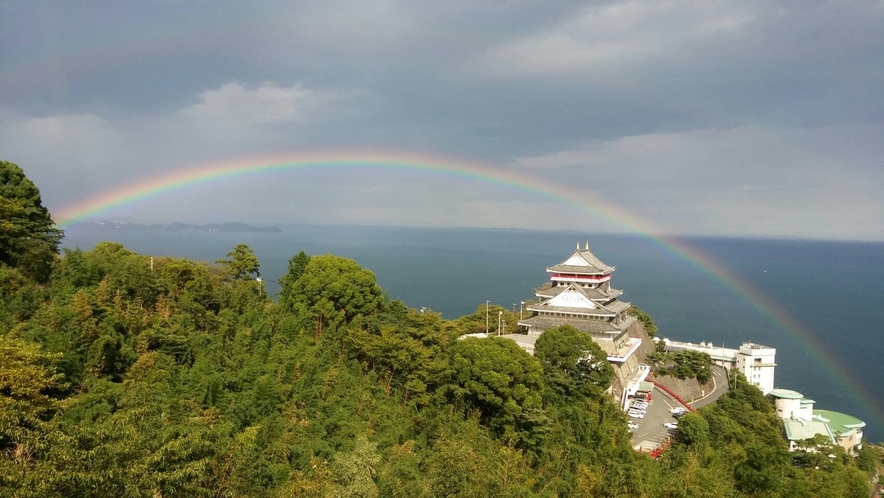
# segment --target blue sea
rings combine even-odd
[[[616,266],[611,285],[624,290],[622,298],[651,313],[660,329],[659,335],[682,341],[705,341],[736,348],[746,340],[777,348],[776,386],[797,390],[817,402],[816,407],[849,413],[866,421],[865,436],[872,442],[884,441],[884,388],[881,383],[884,342],[884,243],[734,238],[684,238],[684,242],[703,253],[756,289],[754,297],[786,315],[793,327],[768,315],[731,286],[653,240],[641,236],[517,230],[342,226],[278,225],[283,233],[234,233],[112,229],[81,225],[66,229],[65,246],[87,249],[104,240],[118,241],[137,253],[177,256],[212,261],[222,258],[237,244],[247,243],[256,251],[270,293],[279,290],[275,282],[286,270],[288,258],[302,250],[309,254],[330,253],[351,258],[374,272],[380,285],[393,297],[413,307],[426,307],[452,318],[473,312],[487,300],[510,308],[533,296],[533,289],[547,281],[545,268],[568,258],[577,244],[589,241],[592,252],[607,264]]]

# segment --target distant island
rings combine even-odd
[[[243,223],[234,222],[215,224],[189,224],[181,223],[151,224],[132,222],[94,221],[89,221],[82,224],[84,226],[102,229],[150,230],[179,231],[214,232],[239,233],[278,233],[283,231],[275,226],[255,226]]]

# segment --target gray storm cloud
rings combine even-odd
[[[3,158],[19,163],[37,183],[51,210],[138,180],[208,162],[312,150],[386,150],[460,158],[553,181],[616,205],[651,225],[689,234],[763,235],[884,240],[884,167],[884,31],[884,8],[880,2],[642,2],[518,3],[476,2],[468,3],[343,2],[263,4],[247,8],[235,3],[134,5],[86,2],[5,3],[0,8],[0,148]],[[329,172],[247,179],[234,186],[220,183],[123,207],[115,214],[144,219],[389,224],[617,230],[611,221],[525,191],[430,174],[420,178],[392,173],[342,176]]]

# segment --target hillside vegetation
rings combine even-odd
[[[613,374],[599,347],[568,326],[543,336],[534,358],[504,338],[457,340],[463,334],[485,330],[484,305],[473,315],[450,321],[431,311],[420,313],[386,297],[371,272],[340,256],[298,254],[291,259],[278,301],[271,300],[258,279],[261,264],[247,245],[236,246],[222,262],[210,263],[135,254],[117,243],[101,243],[91,251],[67,250],[47,261],[45,251],[57,247],[58,232],[44,222],[31,224],[44,234],[27,242],[3,232],[0,267],[0,497],[152,497],[193,496],[361,497],[588,496],[680,497],[870,496],[869,478],[880,458],[870,453],[855,459],[832,447],[834,457],[808,455],[793,463],[769,403],[757,389],[740,380],[734,390],[697,415],[684,416],[678,439],[658,461],[632,451],[624,415],[605,393]],[[0,206],[11,213],[23,203],[9,196]]]

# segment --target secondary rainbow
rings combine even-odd
[[[654,241],[664,249],[718,281],[807,348],[861,405],[877,418],[879,423],[884,422],[884,414],[869,401],[873,397],[861,389],[860,384],[845,374],[846,369],[840,367],[796,320],[772,305],[773,301],[705,254],[678,238],[670,236],[664,227],[654,226],[636,217],[623,208],[608,202],[591,192],[578,190],[519,172],[450,158],[421,155],[367,151],[340,152],[331,151],[245,158],[229,161],[199,165],[133,183],[88,198],[83,201],[60,210],[58,218],[62,227],[100,215],[122,205],[193,186],[233,178],[280,171],[297,171],[327,169],[360,170],[398,170],[447,175],[504,186],[584,210],[629,231]]]

